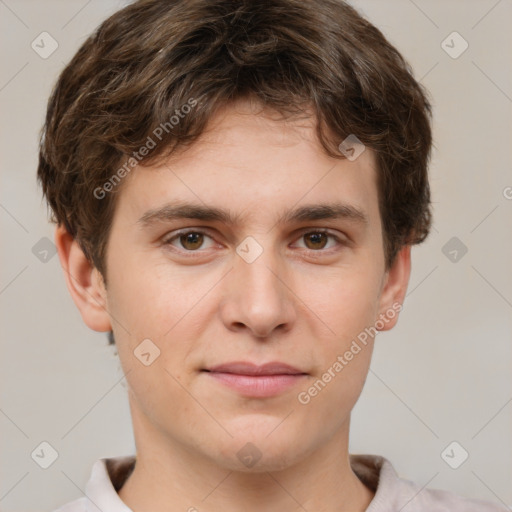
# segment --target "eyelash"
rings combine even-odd
[[[204,235],[212,239],[214,238],[206,232],[200,229],[185,229],[175,233],[170,237],[163,240],[163,245],[170,246],[181,254],[185,254],[188,257],[194,257],[202,253],[201,249],[193,250],[179,249],[172,246],[172,242],[182,236],[191,233]],[[340,246],[344,246],[348,245],[348,242],[341,239],[339,237],[328,230],[321,228],[303,232],[302,232],[298,238],[303,238],[305,235],[322,233],[335,240]],[[320,249],[317,250],[304,248],[307,253],[318,254],[324,253],[328,254],[339,249],[340,248]]]

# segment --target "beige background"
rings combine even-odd
[[[415,74],[431,91],[435,112],[435,151],[431,169],[435,222],[427,243],[413,249],[413,269],[408,295],[397,328],[379,335],[372,365],[363,394],[353,413],[351,451],[384,455],[392,461],[401,476],[431,487],[449,489],[468,496],[512,504],[512,342],[512,236],[511,108],[512,104],[511,33],[512,2],[508,0],[386,0],[360,0],[354,3],[383,31],[412,64]],[[107,347],[106,335],[88,330],[67,293],[57,255],[42,263],[31,250],[44,236],[53,240],[53,228],[47,221],[45,208],[36,185],[37,139],[51,87],[62,68],[90,32],[106,17],[125,3],[120,1],[73,1],[0,0],[2,69],[0,78],[1,148],[0,224],[2,229],[0,293],[2,347],[1,368],[0,437],[1,441],[0,510],[7,511],[49,510],[82,495],[93,462],[100,457],[133,453],[134,447],[125,385],[113,347]],[[457,469],[449,468],[440,454],[453,440],[469,452],[469,459]],[[41,469],[30,456],[43,440],[53,445],[59,457],[48,469]],[[467,50],[455,60],[445,52],[440,43],[455,30],[470,44]],[[45,60],[31,48],[31,42],[45,30],[58,42],[58,49]],[[442,249],[453,236],[469,249],[457,262],[451,262]],[[452,53],[463,47],[461,39],[448,38]]]

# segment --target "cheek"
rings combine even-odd
[[[173,432],[173,436],[183,436],[185,431],[200,429],[205,420],[204,412],[187,391],[187,383],[183,381],[182,376],[169,366],[162,355],[148,367],[132,364],[132,370],[125,376],[129,386],[130,399],[135,406],[136,414],[148,418],[151,424],[156,427],[162,432]],[[187,426],[183,426],[182,422],[179,418],[183,419]]]
[[[119,329],[123,335],[127,330],[132,338],[141,339],[148,338],[163,342],[166,334],[170,332],[178,322],[188,314],[208,291],[214,281],[214,276],[195,276],[189,271],[183,270],[171,265],[168,261],[158,261],[150,262],[142,257],[136,258],[118,258],[122,263],[112,268],[108,292],[108,305],[113,321],[123,325]]]
[[[125,260],[123,270],[121,267],[111,274],[111,284],[109,294],[109,310],[115,330],[116,341],[120,360],[126,373],[131,372],[126,378],[137,397],[154,397],[155,403],[159,400],[165,401],[169,398],[166,394],[181,396],[182,390],[179,383],[187,386],[190,353],[202,337],[202,330],[210,323],[204,321],[216,309],[211,302],[211,292],[219,278],[210,271],[200,275],[193,275],[189,268],[188,272],[170,266],[168,262],[148,264],[143,268]],[[149,366],[144,366],[144,359],[154,360]],[[146,399],[149,407],[152,399]],[[141,356],[149,352],[150,356]]]
[[[312,396],[310,404],[315,408],[319,418],[334,431],[347,419],[362,391],[368,372],[373,345],[369,343],[361,349],[359,353],[354,355],[350,361],[344,360],[346,364],[338,362],[341,366],[332,365],[313,385],[313,389],[319,389],[316,396]]]
[[[327,273],[318,274],[313,287],[311,279],[303,280],[296,294],[301,297],[310,310],[309,315],[315,318],[318,324],[326,327],[326,337],[335,339],[342,344],[349,342],[363,330],[374,323],[378,309],[378,277],[369,266],[360,270],[351,267],[332,269]]]
[[[356,328],[352,328],[353,336],[349,335],[349,327],[345,326],[344,338],[333,341],[322,340],[321,344],[322,354],[322,362],[315,373],[309,381],[301,390],[297,398],[298,404],[326,425],[335,429],[344,422],[361,394],[369,369],[373,348],[373,337],[365,331],[360,331]]]
[[[335,420],[340,418],[339,413],[350,410],[359,397],[367,375],[373,348],[374,326],[378,309],[378,279],[368,270],[359,274],[350,269],[339,270],[323,281],[324,287],[309,289],[306,302],[310,310],[309,316],[316,325],[322,325],[322,335],[318,334],[315,349],[319,363],[315,377],[304,390],[306,394],[302,403],[309,401],[322,411],[321,416]]]

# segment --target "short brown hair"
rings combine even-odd
[[[38,178],[53,213],[51,220],[63,225],[80,244],[86,256],[106,279],[105,253],[117,194],[122,188],[111,180],[129,171],[125,164],[148,142],[157,127],[163,127],[157,145],[135,163],[146,165],[168,156],[173,150],[193,143],[219,108],[238,99],[251,98],[287,116],[312,111],[317,120],[317,136],[328,155],[343,159],[337,144],[352,134],[377,153],[379,205],[382,220],[385,261],[388,269],[402,245],[421,243],[428,235],[431,221],[430,194],[427,171],[431,148],[430,105],[423,87],[414,79],[409,65],[376,27],[360,16],[353,7],[340,0],[140,0],[117,12],[101,24],[84,43],[60,75],[51,96],[41,137]],[[184,106],[196,102],[192,113],[183,116]],[[180,117],[176,124],[171,117]]]

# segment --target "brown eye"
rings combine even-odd
[[[194,250],[199,248],[203,245],[204,237],[202,233],[194,232],[189,232],[184,234],[180,235],[179,239],[182,246],[183,247],[188,250]]]
[[[163,239],[162,243],[167,246],[172,246],[182,255],[191,255],[191,253],[196,253],[199,255],[206,253],[207,249],[212,249],[215,245],[213,238],[205,232],[198,230],[193,230],[190,229],[177,232],[174,232],[174,235]]]
[[[307,248],[313,250],[318,249],[322,249],[326,246],[329,236],[328,234],[321,232],[312,232],[304,235],[304,239],[306,243]]]

